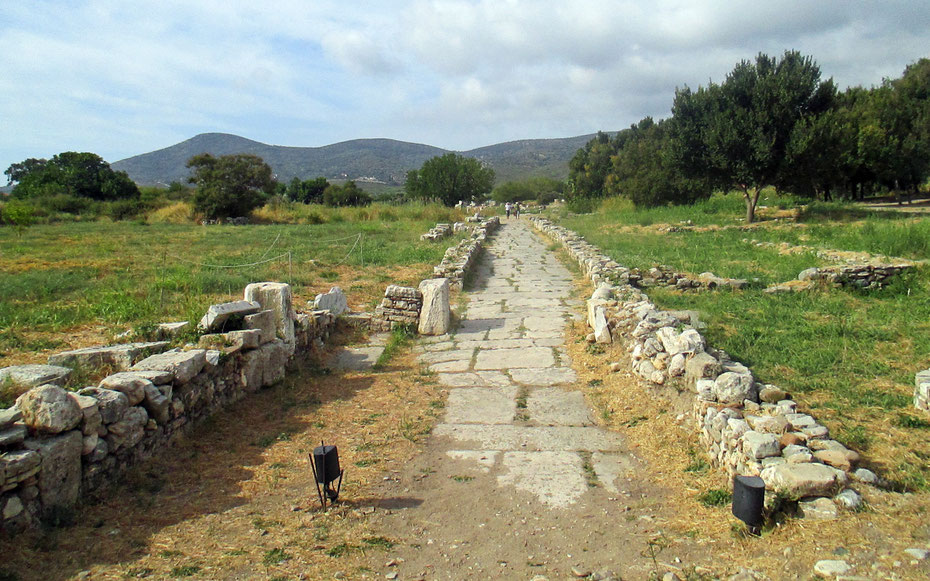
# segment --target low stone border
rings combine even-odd
[[[450,290],[461,290],[466,273],[474,264],[486,240],[501,224],[498,216],[482,220],[474,227],[471,236],[448,248],[440,264],[434,268],[433,279],[448,279]],[[369,321],[370,329],[377,331],[388,331],[401,324],[418,324],[424,296],[418,288],[389,285],[385,291],[384,298]]]
[[[166,351],[167,343],[130,344],[78,350],[55,355],[49,359],[62,365],[16,366],[0,370],[0,378],[36,385],[17,399],[16,407],[0,411],[0,530],[16,531],[35,526],[50,512],[75,505],[82,495],[119,478],[121,473],[168,445],[174,438],[222,407],[283,379],[289,362],[319,350],[335,326],[336,317],[329,312],[295,313],[291,307],[291,286],[281,283],[257,283],[247,286],[244,300],[211,307],[201,324],[203,333],[198,344]],[[60,387],[72,370],[68,367],[105,365],[117,371],[96,384],[74,393]]]
[[[749,369],[723,351],[710,347],[697,329],[693,314],[659,310],[644,293],[629,283],[629,270],[607,257],[577,234],[542,218],[532,218],[537,229],[561,243],[597,288],[587,304],[589,325],[595,330],[593,340],[608,342],[621,337],[627,342],[634,374],[655,385],[683,385],[693,394],[691,423],[700,433],[700,439],[712,464],[730,475],[760,475],[771,492],[769,503],[780,497],[800,501],[801,513],[814,518],[835,517],[838,506],[853,509],[861,503],[860,495],[848,486],[852,479],[875,484],[877,477],[870,470],[856,468],[859,455],[829,437],[829,430],[807,414],[801,413],[785,391],[775,386],[757,382]]]

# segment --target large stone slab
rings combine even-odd
[[[247,315],[255,314],[263,309],[259,303],[245,300],[212,305],[209,307],[207,312],[198,324],[198,329],[202,332],[220,332],[225,330],[224,327],[229,320],[240,320]]]
[[[841,471],[823,464],[815,463],[801,463],[799,464],[781,464],[764,469],[761,474],[767,489],[797,499],[815,496],[831,496],[846,483],[846,478]]]
[[[152,370],[169,372],[174,382],[179,385],[187,383],[203,369],[206,363],[206,351],[201,349],[186,351],[171,351],[149,357],[135,364],[131,369],[135,371],[147,371]]]
[[[530,420],[539,424],[555,426],[588,426],[594,424],[588,407],[581,392],[577,391],[568,391],[557,388],[540,388],[531,391],[527,400],[527,410]]]
[[[621,449],[622,437],[618,434],[605,431],[595,427],[546,427],[503,425],[456,424],[439,424],[433,432],[441,436],[448,436],[458,441],[474,443],[469,447],[506,450],[555,451],[575,451],[579,450],[600,451],[615,451]]]
[[[462,388],[451,390],[449,394],[444,421],[448,423],[459,424],[512,424],[516,410],[516,397],[517,391],[516,387],[494,388],[475,387],[477,388]]]
[[[166,341],[141,342],[86,348],[62,352],[49,357],[48,361],[50,365],[69,367],[81,367],[93,369],[108,366],[118,370],[127,370],[135,363],[147,356],[165,351],[170,344]]]
[[[555,365],[555,360],[552,349],[539,347],[520,349],[502,349],[479,351],[475,365],[475,370],[501,370],[527,368],[547,368]]]
[[[577,376],[574,370],[568,367],[560,367],[556,368],[511,369],[510,374],[514,381],[518,383],[530,386],[549,386],[570,384],[576,381]]]
[[[418,326],[418,333],[422,335],[441,335],[447,333],[450,328],[450,318],[451,314],[449,301],[450,293],[449,280],[444,278],[422,280],[417,289],[422,293],[423,299]]]
[[[502,459],[502,467],[504,471],[498,478],[499,485],[510,485],[519,490],[535,495],[540,502],[552,508],[566,508],[577,502],[587,490],[587,486],[581,457],[575,452],[543,451],[539,452],[505,452]]]
[[[50,365],[32,364],[12,366],[0,369],[0,384],[8,381],[20,386],[27,387],[33,387],[45,384],[63,385],[67,378],[71,374],[71,369],[65,367]]]

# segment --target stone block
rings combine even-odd
[[[205,351],[201,349],[186,351],[171,351],[149,357],[137,363],[132,367],[132,371],[143,371],[152,370],[170,372],[173,382],[179,385],[185,384],[198,374],[203,368],[206,362],[205,357]]]
[[[46,510],[56,506],[71,506],[75,504],[79,495],[81,480],[81,458],[83,446],[83,434],[76,429],[54,437],[28,440],[25,443],[26,448],[37,453],[41,460],[41,469],[38,473],[38,485],[41,501]]]
[[[69,397],[75,400],[82,412],[83,417],[80,424],[80,428],[85,436],[94,433],[94,435],[102,424],[102,419],[97,400],[92,397],[75,393],[69,393]]]
[[[122,449],[133,447],[139,443],[144,436],[144,430],[148,420],[147,412],[143,408],[134,406],[128,408],[123,414],[122,418],[113,424],[108,425],[108,433],[105,438],[111,452],[116,452]]]
[[[721,372],[721,366],[719,361],[708,353],[701,352],[696,354],[689,358],[685,366],[685,377],[688,382],[693,383],[699,379],[715,379]]]
[[[118,421],[129,406],[128,399],[125,394],[117,391],[96,387],[90,387],[78,391],[79,395],[92,397],[96,400],[101,419],[103,424],[110,424]]]
[[[67,431],[76,427],[83,417],[80,407],[69,395],[67,391],[57,386],[51,385],[43,385],[31,389],[17,398],[17,407],[22,411],[24,423],[31,429],[43,434],[55,434]]]
[[[48,360],[49,364],[73,368],[80,367],[87,369],[97,369],[103,367],[109,367],[119,370],[127,370],[137,361],[149,355],[163,352],[170,345],[165,341],[157,342],[143,342],[84,348],[51,355]]]
[[[12,426],[17,422],[22,421],[22,411],[15,407],[4,409],[0,409],[0,429],[4,429]]]
[[[347,298],[341,288],[337,286],[331,288],[327,293],[317,294],[311,306],[315,310],[327,310],[337,316],[348,311]]]
[[[268,387],[284,379],[286,370],[286,366],[289,356],[288,347],[286,343],[278,339],[263,346],[259,350],[262,354],[263,365],[262,372],[262,387]]]
[[[277,333],[275,312],[271,309],[267,309],[255,314],[244,317],[244,328],[249,330],[258,331],[258,345],[267,343],[275,339]]]
[[[246,392],[254,392],[262,387],[264,364],[265,359],[264,355],[260,349],[243,353],[241,357],[240,374],[240,381],[243,388]]]
[[[289,356],[295,352],[296,342],[294,327],[295,314],[292,304],[292,292],[289,284],[274,282],[261,282],[247,285],[244,292],[246,301],[253,301],[261,305],[261,309],[274,311],[276,334],[286,345]]]
[[[592,328],[597,343],[606,344],[610,344],[612,339],[606,316],[606,312],[604,307],[595,307]]]
[[[121,372],[109,376],[103,379],[98,386],[103,389],[107,389],[120,392],[126,395],[130,406],[137,405],[142,402],[145,396],[145,387],[153,385],[151,381],[133,372]]]
[[[167,322],[158,324],[156,328],[156,337],[160,339],[174,339],[187,330],[190,326],[189,321],[182,321],[178,322]]]
[[[31,364],[7,367],[0,369],[0,384],[9,381],[19,386],[26,387],[35,387],[40,385],[49,384],[62,386],[71,373],[71,369],[64,367],[51,365]]]
[[[725,404],[741,403],[747,399],[756,401],[758,397],[755,386],[755,382],[752,376],[748,374],[729,372],[725,372],[717,377],[715,381],[714,393],[718,401]]]
[[[20,444],[25,440],[26,434],[26,429],[25,425],[14,425],[0,429],[0,449],[7,447],[11,447]],[[3,481],[2,472],[0,472],[0,484]]]
[[[147,411],[149,416],[155,420],[158,424],[164,425],[170,420],[170,399],[164,396],[152,383],[144,387],[144,399],[142,403],[143,408]]]
[[[418,322],[418,333],[422,335],[442,335],[448,333],[451,319],[449,279],[444,278],[430,279],[421,281],[418,288],[423,297]]]
[[[819,497],[821,498],[813,498],[802,500],[798,503],[798,513],[801,518],[812,520],[835,520],[838,516],[838,512],[836,504],[829,498]]]
[[[777,456],[781,453],[781,449],[777,435],[766,433],[762,433],[754,431],[747,431],[743,436],[743,453],[749,457],[755,459],[760,459]]]
[[[227,354],[235,353],[242,350],[253,349],[257,348],[262,342],[263,331],[255,328],[249,328],[243,330],[231,331],[224,333],[210,334],[202,335],[198,342],[198,347],[205,349],[215,349]],[[275,338],[273,322],[270,326],[270,333],[271,339]],[[246,319],[259,316],[259,314],[247,316]],[[270,311],[263,311],[266,313],[273,313]]]
[[[228,322],[241,320],[245,316],[259,312],[262,308],[259,303],[246,300],[241,300],[221,304],[213,305],[209,307],[207,312],[198,324],[198,330],[209,333],[223,331]]]
[[[846,482],[839,476],[841,472],[824,464],[814,463],[801,463],[795,464],[787,463],[764,469],[761,475],[766,484],[766,488],[797,499],[815,496],[831,496]]]

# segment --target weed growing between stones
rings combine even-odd
[[[697,500],[707,507],[719,507],[727,505],[731,500],[732,496],[729,491],[721,489],[710,489],[698,495]]]
[[[416,336],[416,329],[411,325],[399,325],[394,327],[382,353],[374,365],[374,370],[381,370],[402,350],[408,347]]]

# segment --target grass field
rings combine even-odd
[[[781,216],[748,228],[741,228],[742,200],[734,196],[718,196],[694,207],[634,211],[626,204],[610,201],[593,214],[565,216],[561,221],[625,266],[645,268],[661,263],[695,275],[709,270],[721,276],[746,278],[754,282],[748,290],[699,293],[654,289],[648,295],[663,308],[699,310],[709,326],[706,332],[709,342],[750,366],[761,381],[777,384],[790,391],[832,430],[834,437],[863,452],[868,464],[904,489],[930,490],[930,419],[912,410],[913,374],[930,366],[930,266],[920,265],[916,272],[881,290],[825,289],[793,294],[770,295],[761,291],[768,285],[793,279],[806,267],[830,264],[812,253],[782,254],[777,249],[748,244],[746,238],[840,250],[860,251],[919,260],[930,258],[930,218],[916,218],[889,212],[875,212],[837,204],[811,206],[799,212],[780,212],[779,199],[771,198],[762,216]],[[665,231],[664,225],[676,226],[689,220],[694,227],[675,232]]]
[[[49,351],[103,343],[122,331],[171,320],[191,320],[195,325],[210,304],[238,299],[247,283],[268,280],[290,282],[296,295],[295,306],[301,308],[317,294],[339,284],[348,295],[351,307],[366,309],[372,308],[388,283],[416,284],[438,264],[452,239],[431,243],[419,241],[419,236],[437,223],[462,219],[460,213],[438,206],[389,206],[376,204],[366,208],[329,209],[303,206],[298,213],[287,208],[266,208],[258,212],[258,219],[293,223],[239,226],[201,226],[190,223],[126,222],[93,221],[36,225],[19,232],[11,228],[0,228],[0,366],[46,360]]]

